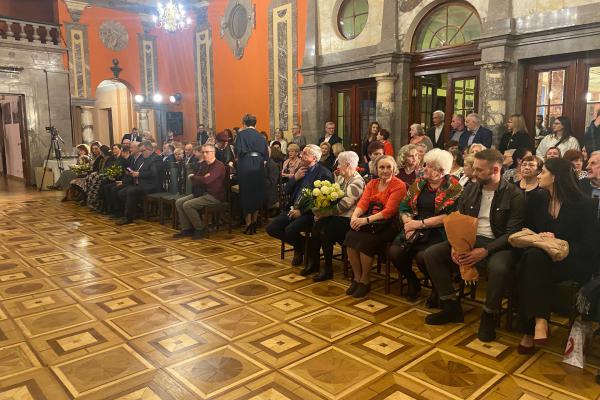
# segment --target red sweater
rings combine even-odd
[[[388,140],[387,140],[383,142],[384,146],[384,154],[394,156],[394,149],[392,143]]]
[[[403,181],[395,177],[394,176],[383,193],[378,191],[378,186],[381,179],[372,179],[367,185],[358,203],[357,207],[364,211],[368,210],[370,202],[377,202],[383,204],[384,208],[380,211],[386,219],[394,217],[398,212],[400,202],[405,198],[407,191],[406,186]]]

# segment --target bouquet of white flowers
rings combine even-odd
[[[298,208],[309,208],[316,212],[328,211],[334,208],[339,201],[344,195],[339,184],[330,182],[326,180],[316,180],[313,184],[314,188],[305,188],[301,191],[302,195],[298,203]]]

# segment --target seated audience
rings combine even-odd
[[[329,121],[325,123],[325,133],[318,141],[318,145],[319,145],[324,142],[326,142],[332,145],[336,143],[342,142],[342,141],[339,137],[336,132],[336,127],[334,122],[330,121]]]
[[[590,122],[590,124],[586,130],[583,140],[583,145],[588,153],[590,154],[593,152],[600,150],[600,109],[598,109],[595,114],[595,118]]]
[[[482,144],[486,148],[490,148],[493,143],[493,134],[491,130],[482,126],[480,116],[475,113],[471,113],[466,118],[465,124],[467,129],[465,131],[461,136],[459,140],[459,150],[462,151],[473,144]]]
[[[120,179],[116,180],[114,184],[110,184],[103,187],[103,197],[106,203],[106,208],[113,218],[122,218],[122,207],[118,196],[118,192],[125,189],[129,185],[133,184],[134,180],[130,173],[130,172],[138,169],[144,160],[144,158],[141,153],[141,142],[133,142],[129,149],[131,153],[125,163],[125,172]]]
[[[478,152],[485,150],[487,148],[482,144],[478,143],[474,143],[467,148],[466,153],[467,154],[475,154]]]
[[[265,199],[264,207],[268,210],[278,207],[278,200],[279,194],[278,190],[279,178],[281,171],[281,164],[277,162],[270,156],[265,166],[266,180],[264,201]],[[271,147],[269,147],[269,154],[272,152]]]
[[[370,143],[367,151],[368,153],[369,162],[364,165],[364,169],[363,176],[365,180],[369,180],[377,177],[376,161],[379,157],[384,155],[384,145],[380,141],[376,140]]]
[[[143,159],[139,165],[137,170],[133,170],[129,173],[133,180],[132,184],[126,186],[116,194],[123,208],[123,219],[117,223],[123,225],[132,223],[136,217],[137,205],[142,200],[144,195],[162,191],[163,166],[162,158],[154,153],[152,143],[148,141],[143,141],[141,147],[141,151]]]
[[[66,189],[65,195],[62,201],[65,201],[73,199],[73,195],[69,189],[71,181],[77,178],[77,174],[74,170],[68,169],[63,171],[54,186],[57,188]],[[90,164],[90,147],[86,144],[80,144],[77,146],[78,156],[75,165],[78,167]]]
[[[176,147],[173,154],[174,156],[175,162],[180,162],[184,161],[185,155],[184,149],[181,147]]]
[[[351,217],[350,225],[352,229],[347,233],[344,243],[347,249],[348,259],[351,265],[353,273],[353,280],[346,293],[357,298],[365,297],[371,289],[370,272],[374,256],[378,253],[385,250],[386,243],[391,242],[398,232],[397,221],[398,206],[406,194],[406,184],[396,177],[398,170],[397,164],[392,156],[384,155],[376,159],[377,178],[371,180],[367,185]]]
[[[548,322],[550,317],[552,300],[556,295],[555,283],[567,280],[573,280],[582,284],[587,282],[598,267],[598,239],[600,232],[596,218],[597,208],[593,201],[580,190],[570,162],[563,159],[555,158],[546,162],[539,176],[539,186],[545,190],[528,196],[525,217],[525,226],[544,237],[562,239],[569,243],[569,255],[562,261],[554,262],[544,250],[534,247],[525,249],[517,265],[516,274],[518,305],[518,327],[524,335],[517,350],[522,354],[534,352],[534,345],[543,345],[547,343],[549,331]]]
[[[133,127],[130,133],[125,133],[122,138],[121,143],[122,145],[125,140],[129,140],[129,143],[134,142],[141,142],[143,138],[139,135],[137,127]]]
[[[473,154],[469,154],[464,158],[463,163],[463,173],[458,182],[465,188],[470,184],[476,182],[476,179],[474,175],[473,164],[474,166],[475,157]]]
[[[101,143],[97,141],[91,143],[90,149],[91,155],[90,161],[91,165],[91,170],[84,176],[73,179],[70,183],[70,191],[76,196],[75,200],[82,204],[85,204],[88,178],[91,174],[97,174],[101,169],[106,159],[102,156]],[[110,151],[107,146],[108,153],[110,153]]]
[[[519,148],[515,149],[507,150],[507,152],[513,152],[510,156],[510,164],[506,168],[503,174],[503,178],[510,182],[514,182],[521,179],[520,174],[520,168],[522,161],[524,158],[533,154],[528,148]]]
[[[544,156],[544,159],[547,160],[553,158],[560,158],[562,157],[562,153],[559,147],[551,147],[549,148],[548,148]],[[548,137],[550,136],[545,136]]]
[[[420,167],[420,156],[416,146],[412,144],[404,145],[399,151],[398,156],[398,162],[399,172],[397,176],[402,181],[407,185],[411,185],[415,180],[419,172],[422,172],[417,169]]]
[[[331,146],[328,142],[324,142],[320,144],[321,153],[322,153],[319,163],[321,164],[330,171],[333,171],[335,162],[335,158],[331,150]]]
[[[587,172],[584,168],[584,156],[582,152],[578,150],[571,149],[566,151],[562,157],[564,159],[570,162],[576,174],[578,179],[582,179],[587,176]]]
[[[320,272],[312,279],[316,282],[332,279],[333,275],[332,261],[333,257],[333,248],[336,243],[343,243],[347,232],[350,230],[350,218],[363,191],[365,184],[364,180],[356,170],[359,160],[358,154],[351,151],[346,151],[339,154],[338,159],[338,168],[336,172],[335,181],[340,187],[344,194],[337,204],[328,211],[314,211],[314,223],[311,234],[308,258],[307,274]],[[322,247],[325,265],[320,266],[320,251]]]
[[[410,130],[409,135],[410,139],[409,143],[414,145],[421,144],[425,145],[426,149],[425,153],[433,148],[433,144],[430,138],[426,134],[422,125],[417,123],[415,123],[410,126]]]
[[[457,146],[455,148],[448,150],[453,157],[453,163],[450,171],[450,175],[452,175],[459,179],[462,177],[463,173],[464,160],[462,152],[459,151]]]
[[[337,159],[338,155],[342,152],[346,150],[345,149],[342,143],[336,143],[331,146],[331,151],[335,159]]]
[[[161,153],[162,161],[165,163],[170,163],[175,161],[174,153],[175,149],[175,146],[171,143],[165,143],[163,146],[163,152]]]
[[[284,209],[285,211],[271,221],[267,227],[266,230],[269,235],[287,243],[294,247],[294,257],[292,261],[292,266],[297,266],[302,264],[304,255],[304,240],[301,233],[311,228],[313,223],[313,216],[311,208],[299,208],[299,202],[302,197],[302,189],[307,188],[312,189],[314,181],[319,180],[325,180],[332,181],[333,179],[331,172],[317,161],[321,158],[321,149],[318,145],[308,144],[301,153],[302,161],[301,166],[285,185],[284,192],[290,196],[290,200]],[[307,269],[303,270],[304,275],[308,275]]]
[[[86,198],[85,203],[94,210],[99,211],[100,207],[99,198],[99,192],[101,184],[105,178],[104,173],[105,169],[110,167],[116,160],[113,156],[111,150],[108,146],[102,145],[100,149],[101,151],[99,167],[98,171],[90,173],[86,178],[85,189]],[[118,151],[120,155],[120,147]]]
[[[195,157],[194,152],[194,145],[191,143],[186,143],[184,147],[184,152],[185,154],[184,161],[186,168],[187,169],[191,169],[196,164],[197,160]]]
[[[273,138],[274,139],[269,142],[269,147],[270,145],[271,147],[274,142],[279,142],[281,152],[285,155],[287,154],[287,150],[288,144],[284,137],[284,133],[283,132],[280,128],[276,128],[273,134]]]
[[[580,146],[578,140],[573,135],[570,118],[561,116],[554,119],[552,126],[552,133],[547,135],[542,139],[537,148],[536,153],[537,157],[544,157],[549,149],[555,147],[559,149],[561,155],[570,149],[580,150]]]
[[[444,144],[444,149],[451,152],[454,150],[458,150],[458,141],[452,140],[450,140]]]
[[[512,114],[507,123],[508,132],[504,133],[500,141],[498,149],[501,153],[511,149],[525,148],[526,149],[533,149],[533,144],[531,138],[528,133],[524,117],[519,114]]]
[[[522,190],[526,195],[532,192],[536,192],[542,189],[539,188],[538,176],[542,170],[544,163],[541,159],[536,156],[530,155],[525,157],[524,157],[521,163],[519,180],[515,180],[514,184]]]
[[[590,156],[587,166],[587,177],[581,180],[580,181],[580,186],[583,192],[587,195],[600,201],[600,151],[594,151]],[[598,216],[600,219],[600,204],[599,207],[598,212]]]
[[[494,149],[488,149],[475,154],[474,173],[477,183],[469,185],[462,193],[457,209],[463,214],[478,218],[477,239],[473,250],[463,254],[457,254],[446,240],[427,248],[424,257],[428,273],[443,305],[442,311],[429,315],[425,319],[425,323],[431,325],[441,325],[453,322],[464,322],[463,313],[450,275],[458,270],[458,265],[487,269],[487,280],[486,297],[478,333],[479,341],[488,342],[495,339],[496,318],[500,312],[502,299],[507,288],[511,266],[515,263],[514,253],[508,242],[509,235],[520,230],[523,224],[524,196],[518,188],[501,177],[502,154]]]
[[[422,164],[424,157],[425,154],[430,150],[424,142],[420,142],[415,145],[417,147],[417,151],[419,154],[419,164],[420,162],[418,169],[421,170],[423,166]]]
[[[225,182],[226,170],[224,164],[220,161],[216,159],[216,152],[214,146],[206,144],[200,147],[203,155],[203,161],[199,163],[197,170],[194,174],[190,176],[192,185],[192,194],[179,198],[175,204],[182,229],[180,232],[175,234],[174,237],[179,237],[190,236],[194,239],[200,239],[206,236],[206,229],[202,224],[201,213],[206,206],[219,204],[225,200]]]
[[[394,149],[392,144],[389,138],[390,138],[390,132],[384,129],[380,129],[377,135],[377,140],[381,141],[384,145],[384,154],[387,155],[394,156]]]
[[[299,157],[301,149],[296,143],[290,143],[288,146],[288,157],[283,163],[282,171],[281,176],[286,180],[294,176],[295,173],[298,169],[300,167],[301,161],[300,157]]]
[[[269,148],[270,154],[270,158],[274,161],[281,167],[286,158],[285,153],[284,155],[281,151],[280,143],[278,141],[274,141]]]
[[[230,137],[228,133],[222,130],[216,137],[215,152],[216,150],[216,159],[220,161],[223,164],[233,168],[235,161],[235,156],[234,152],[233,147],[230,143]]]
[[[418,178],[410,186],[406,196],[399,206],[400,219],[403,225],[401,232],[395,239],[390,248],[390,258],[400,273],[408,282],[407,298],[412,301],[418,298],[420,291],[420,283],[412,267],[413,258],[417,260],[417,264],[420,268],[425,269],[423,257],[426,248],[436,243],[443,242],[445,235],[443,225],[443,220],[447,214],[455,210],[457,201],[462,191],[462,187],[459,183],[457,178],[449,174],[453,160],[452,156],[449,152],[436,148],[425,154],[425,165],[423,176]]]
[[[302,136],[301,126],[298,124],[294,124],[292,127],[292,139],[291,139],[289,144],[288,145],[288,150],[291,143],[295,144],[299,147],[299,151],[301,151],[306,145],[306,138],[303,134]]]

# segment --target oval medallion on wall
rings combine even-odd
[[[109,20],[102,23],[100,27],[99,34],[100,39],[106,48],[115,51],[119,51],[126,47],[128,43],[129,37],[128,33],[126,29],[120,22]]]

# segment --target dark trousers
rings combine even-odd
[[[405,240],[394,241],[390,248],[390,260],[402,275],[409,279],[417,279],[412,267],[414,259],[418,267],[424,274],[427,274],[424,257],[425,253],[425,250],[431,246],[441,242],[442,240],[441,234],[436,232],[432,232],[428,241],[423,243],[416,243],[409,245],[407,251],[403,245]]]
[[[309,242],[310,256],[315,264],[319,266],[320,258],[320,249],[322,248],[326,266],[332,265],[333,254],[333,250],[335,243],[343,243],[347,232],[350,230],[350,217],[331,216],[319,220],[314,223],[311,232],[311,237]]]
[[[140,186],[136,185],[127,186],[121,190],[117,194],[121,204],[124,204],[124,217],[131,220],[135,219],[136,215],[137,208],[137,204],[142,201],[143,198],[146,193]]]
[[[301,232],[308,230],[312,227],[314,217],[312,213],[304,214],[297,218],[292,220],[288,218],[287,213],[283,213],[273,219],[266,228],[268,234],[273,237],[281,240],[293,246],[296,252],[304,253],[303,239]]]
[[[116,185],[108,189],[109,193],[107,197],[113,212],[121,212],[123,209],[123,204],[119,195],[119,191],[120,192],[126,189],[130,185],[126,185],[116,186]]]
[[[99,198],[102,202],[103,206],[103,210],[108,211],[113,211],[113,206],[111,200],[111,192],[112,188],[116,187],[116,182],[109,182],[101,184],[99,191]]]
[[[505,293],[510,277],[510,272],[515,260],[515,256],[513,250],[501,250],[490,255],[475,265],[479,272],[487,268],[487,283],[486,300],[484,306],[484,310],[489,313],[500,313],[501,301]],[[429,247],[425,251],[424,258],[426,267],[434,287],[437,291],[441,300],[450,300],[456,299],[456,294],[451,275],[453,272],[458,271],[458,266],[451,260],[451,248],[449,242],[445,241]],[[493,239],[478,236],[474,247],[483,247]]]

